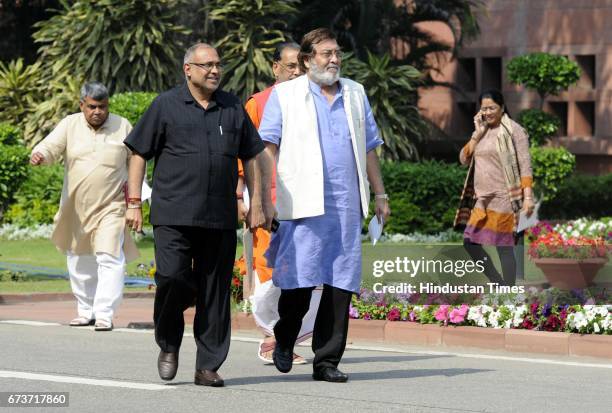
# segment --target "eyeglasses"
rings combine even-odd
[[[288,72],[292,72],[296,70],[298,68],[298,64],[296,63],[290,63],[286,65],[282,64],[280,61],[276,62],[276,63]]]
[[[189,62],[188,64],[197,66],[204,70],[208,72],[212,70],[215,66],[219,71],[222,71],[224,67],[222,63],[220,62],[213,62],[201,63]]]
[[[315,50],[312,55],[317,54],[328,60],[334,55],[339,59],[343,59],[343,51],[338,49],[334,50],[325,50],[318,52]]]

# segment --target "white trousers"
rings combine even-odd
[[[256,323],[264,332],[268,336],[274,336],[273,328],[279,319],[278,305],[281,289],[273,285],[272,279],[260,284],[259,277],[254,269],[253,276],[255,282],[255,286],[253,294],[249,299],[251,303],[252,312]],[[319,305],[321,299],[322,289],[317,288],[313,291],[309,309],[302,321],[302,325],[296,343],[303,341],[311,337],[314,327],[316,317]]]
[[[91,319],[111,321],[115,312],[121,301],[123,288],[126,262],[122,247],[118,258],[106,253],[96,253],[96,255],[74,255],[68,252],[67,264],[72,291],[77,300],[78,315]]]

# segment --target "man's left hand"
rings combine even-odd
[[[383,222],[387,222],[387,218],[391,213],[389,206],[388,200],[386,199],[376,199],[375,210],[376,215],[378,219],[379,224],[382,224]]]

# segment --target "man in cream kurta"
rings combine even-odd
[[[72,290],[78,302],[78,317],[69,323],[73,326],[91,325],[95,319],[96,331],[112,330],[112,317],[121,300],[126,262],[138,257],[138,252],[125,224],[125,204],[124,187],[127,180],[127,163],[131,152],[122,144],[132,127],[126,119],[108,112],[108,91],[101,83],[94,82],[85,84],[81,90],[80,112],[65,117],[48,136],[32,150],[31,165],[51,164],[64,158],[65,174],[59,210],[54,219],[55,225],[51,240],[61,252],[67,255],[67,264]]]

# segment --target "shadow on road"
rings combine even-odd
[[[492,371],[489,369],[460,369],[452,368],[450,369],[426,369],[412,370],[408,369],[396,370],[386,370],[374,372],[354,372],[349,374],[349,382],[354,381],[372,381],[421,378],[423,377],[440,376],[451,377],[468,374],[482,373]],[[292,374],[282,375],[280,374],[272,376],[260,376],[236,378],[226,378],[225,382],[227,386],[234,386],[258,384],[281,382],[298,382],[305,381],[312,382],[312,378],[310,374]]]

